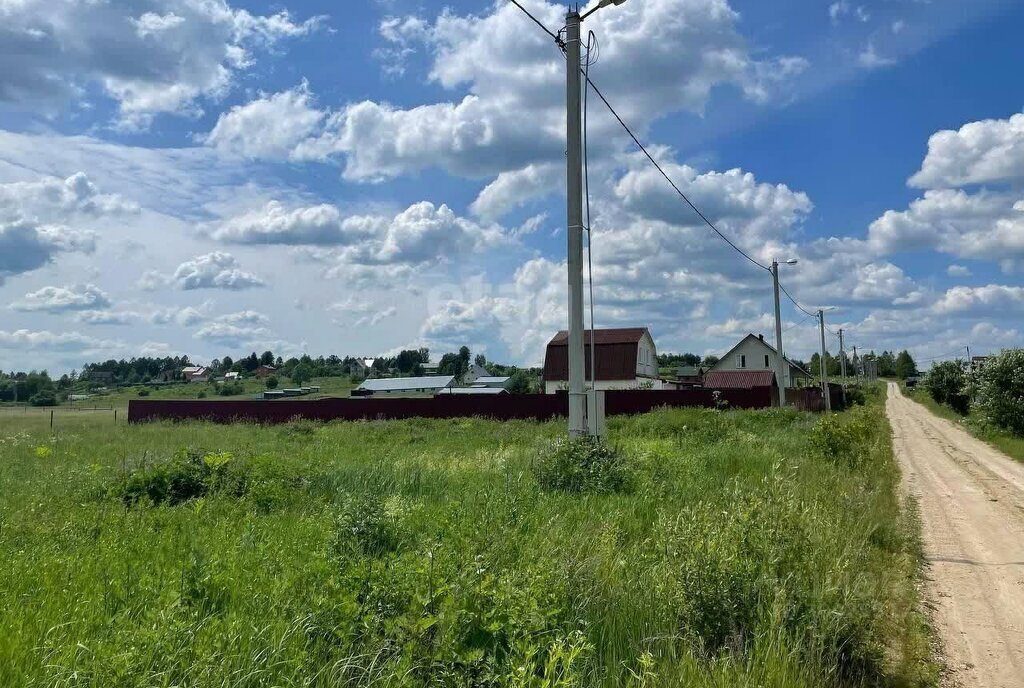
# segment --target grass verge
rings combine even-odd
[[[977,438],[991,445],[1017,461],[1024,462],[1024,437],[1019,437],[993,427],[985,422],[974,413],[966,415],[961,414],[947,405],[938,403],[922,388],[911,390],[904,389],[904,394],[911,399],[924,406],[937,416],[953,422]]]
[[[564,425],[476,420],[292,424],[274,427],[159,424],[112,428],[81,424],[59,433],[11,423],[0,429],[0,679],[0,685],[148,686],[153,685],[284,686],[750,686],[766,687],[927,686],[934,681],[926,628],[917,608],[918,543],[915,523],[900,506],[888,424],[876,399],[869,406],[825,420],[792,411],[724,412],[690,409],[611,419],[615,472],[607,473],[604,457],[588,454],[602,480],[628,470],[630,489],[568,489],[558,480],[542,485],[565,461],[537,465]]]

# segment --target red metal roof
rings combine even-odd
[[[638,344],[648,330],[644,328],[613,328],[611,329],[597,329],[594,334],[594,338],[598,346],[613,344]],[[553,337],[548,346],[568,346],[568,331],[562,330]],[[588,344],[591,340],[591,332],[588,328],[584,333],[584,342]]]
[[[705,374],[703,384],[706,389],[752,389],[762,387],[771,387],[775,385],[775,372],[770,370],[731,370],[729,371],[712,371]]]
[[[597,380],[607,381],[614,380],[634,380],[637,376],[638,344],[648,331],[646,328],[621,328],[619,329],[599,329],[595,331]],[[564,381],[568,379],[568,335],[566,331],[559,331],[547,345],[544,369],[544,381]],[[585,374],[587,379],[591,377],[590,330],[584,336],[585,366]]]

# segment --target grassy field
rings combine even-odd
[[[89,399],[60,405],[57,411],[88,410],[97,407],[108,409],[126,409],[129,401],[135,399],[159,400],[164,399],[196,399],[201,392],[206,394],[205,399],[215,400],[252,399],[256,393],[266,390],[264,379],[250,378],[239,381],[243,391],[237,395],[220,396],[214,386],[208,383],[184,383],[155,387],[134,386],[118,388],[110,391],[94,393]],[[355,386],[348,377],[328,377],[326,378],[315,378],[303,385],[321,386],[321,393],[298,397],[292,397],[293,400],[310,400],[328,397],[347,397]],[[7,413],[26,412],[26,407],[23,403],[16,407],[9,403],[0,404],[0,423]],[[278,390],[295,386],[286,378],[281,378]],[[44,412],[49,418],[49,408],[39,410],[28,407],[28,412]],[[140,390],[146,390],[147,394],[140,396]]]
[[[737,412],[674,410],[610,420],[611,437],[624,458],[628,480],[607,494],[542,490],[535,467],[564,425],[479,420],[294,424],[274,427],[189,425],[99,426],[85,415],[71,418],[53,436],[38,416],[0,418],[0,686],[748,686],[752,687],[925,686],[934,682],[927,631],[917,611],[917,525],[900,510],[888,426],[876,399],[872,406],[825,420],[791,411]]]
[[[947,405],[940,404],[933,399],[924,388],[918,388],[914,390],[903,390],[912,399],[923,405],[938,416],[954,422],[976,437],[990,444],[1014,459],[1024,462],[1024,437],[1018,437],[986,424],[974,413],[964,416]]]

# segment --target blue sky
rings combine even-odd
[[[375,354],[426,345],[437,355],[465,344],[495,360],[536,365],[552,332],[565,326],[564,63],[550,40],[507,2],[308,2],[292,4],[212,0],[0,1],[0,368],[63,371],[103,358],[187,353],[199,361],[269,349],[281,354]],[[601,49],[590,74],[682,189],[738,244],[760,262],[796,256],[800,264],[783,268],[783,283],[806,307],[833,306],[828,319],[861,349],[908,348],[922,361],[970,348],[980,353],[1021,345],[1024,338],[1024,94],[1023,3],[1006,1],[876,0],[834,2],[722,0],[633,0],[588,19]],[[631,145],[617,124],[593,100],[590,118],[593,254],[597,325],[649,325],[661,350],[721,354],[747,332],[772,332],[770,280],[708,231]],[[785,305],[786,350],[806,358],[818,345],[814,325]],[[528,0],[524,4],[554,30],[564,18],[564,5]]]

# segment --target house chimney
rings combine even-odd
[[[763,334],[759,334],[759,338],[763,343],[764,339],[764,335]]]

